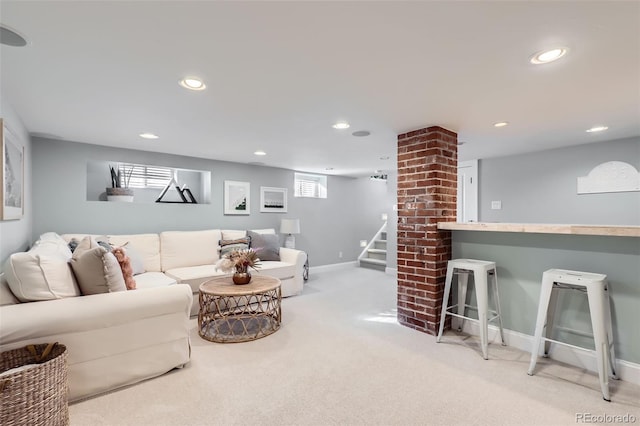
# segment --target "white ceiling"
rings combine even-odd
[[[24,35],[30,43],[26,48],[1,46],[1,96],[7,99],[32,134],[90,143],[240,162],[253,162],[305,171],[355,176],[395,168],[396,135],[435,124],[459,133],[461,160],[498,156],[640,135],[640,2],[523,2],[398,2],[354,2],[72,1],[1,1],[0,22]],[[558,62],[535,67],[527,61],[534,52],[559,45],[570,48],[568,55]],[[178,80],[191,74],[203,78],[208,89],[194,93],[179,87]],[[352,123],[349,130],[335,130],[330,126],[340,119]],[[161,138],[152,142],[137,137],[140,132],[155,132]],[[603,123],[609,130],[599,134],[585,133],[586,129]],[[353,137],[352,131],[369,130],[369,137]],[[508,121],[511,125],[499,129],[492,127],[496,121]],[[252,155],[258,148],[269,153],[264,158]]]

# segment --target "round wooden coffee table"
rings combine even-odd
[[[249,341],[264,337],[273,333],[280,328],[281,320],[281,281],[276,278],[254,274],[250,283],[245,285],[235,285],[230,276],[212,278],[199,286],[199,304],[200,308],[198,316],[199,335],[206,340],[222,343],[241,342]]]

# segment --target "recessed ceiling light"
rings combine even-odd
[[[595,126],[585,131],[591,133],[595,132],[599,132],[604,131],[608,129],[608,126]]]
[[[498,122],[494,123],[494,127],[503,127],[508,125],[509,123],[505,121],[501,122]]]
[[[365,137],[370,135],[371,133],[371,132],[364,130],[360,130],[362,131],[356,131],[352,133],[353,136],[358,137]]]
[[[560,47],[561,48],[555,48],[550,50],[539,52],[535,54],[529,59],[532,64],[545,64],[556,60],[561,58],[567,53],[568,49]]]
[[[194,77],[187,77],[181,80],[180,80],[179,84],[183,87],[190,90],[197,90],[195,91],[203,90],[207,87],[206,86],[202,80],[198,78]]]
[[[332,127],[335,129],[346,129],[350,127],[350,125],[349,123],[344,121],[342,121],[335,123]]]
[[[263,156],[267,155],[266,152],[265,152],[261,150],[257,150],[259,151],[255,151],[254,154],[255,155],[259,156]]]
[[[140,137],[146,139],[157,139],[160,137],[152,133],[144,132],[146,133],[143,133],[139,134]]]
[[[4,45],[15,47],[21,47],[26,46],[27,43],[24,37],[19,34],[15,31],[8,28],[3,25],[0,25],[0,43]]]

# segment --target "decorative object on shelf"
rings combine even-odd
[[[260,212],[266,212],[287,213],[287,188],[261,187],[260,196]]]
[[[0,118],[0,145],[2,161],[0,172],[0,220],[17,220],[22,218],[24,214],[24,148],[18,144],[17,138],[6,126],[4,120]]]
[[[109,165],[111,181],[111,187],[106,187],[107,200],[110,201],[129,202],[133,202],[134,194],[133,189],[129,188],[129,184],[133,168],[126,170],[122,167],[118,166],[114,167]]]
[[[280,233],[288,235],[285,239],[284,247],[288,248],[295,249],[295,238],[293,234],[300,234],[300,224],[299,219],[282,219],[281,222]]]
[[[233,272],[233,282],[236,284],[248,284],[251,280],[250,268],[257,271],[260,266],[260,260],[256,250],[252,249],[236,249],[225,255],[217,262],[215,268],[227,273]]]
[[[224,181],[224,214],[229,215],[250,215],[250,182]]]
[[[186,184],[180,187],[177,181],[177,171],[174,170],[173,175],[171,179],[163,189],[158,197],[154,202],[163,203],[189,203],[198,204],[195,198],[190,190],[186,185]],[[181,201],[163,201],[162,199],[168,191],[173,185],[181,199]]]

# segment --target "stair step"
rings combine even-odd
[[[385,254],[386,256],[387,250],[385,249],[381,249],[374,248],[366,250],[370,253],[381,254]]]
[[[366,268],[369,269],[373,269],[384,272],[386,271],[386,261],[379,260],[367,258],[364,258],[360,260],[360,267]]]
[[[368,258],[363,258],[359,260],[361,263],[365,263],[382,266],[386,266],[386,262],[387,261],[383,260]]]

